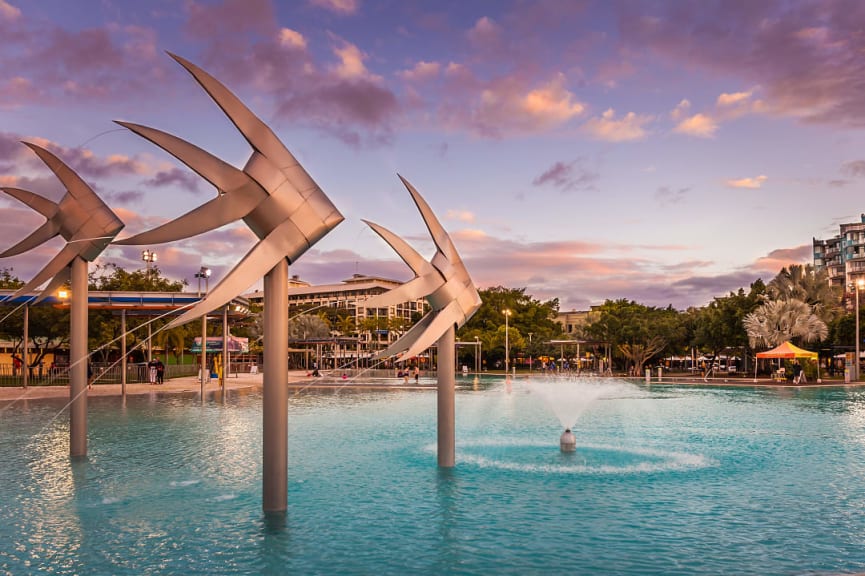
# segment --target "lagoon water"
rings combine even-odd
[[[450,471],[436,468],[435,391],[325,391],[291,395],[289,410],[289,509],[284,525],[268,525],[261,513],[261,396],[256,393],[200,401],[197,397],[130,397],[124,408],[118,398],[90,398],[89,456],[81,462],[68,457],[68,417],[59,401],[32,401],[0,406],[0,574],[565,574],[833,574],[865,571],[865,389],[709,388],[618,383],[604,394],[592,394],[572,426],[578,440],[576,454],[562,454],[557,443],[563,425],[548,399],[550,386],[561,386],[565,398],[573,381],[518,381],[508,389],[499,378],[473,389],[470,381],[457,382],[457,466]]]

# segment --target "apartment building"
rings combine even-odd
[[[840,224],[840,234],[825,240],[813,238],[813,263],[816,271],[826,269],[828,273],[830,284],[843,287],[846,291],[860,278],[865,279],[865,214],[860,214],[860,222]]]
[[[422,298],[406,302],[386,308],[366,308],[363,303],[372,296],[386,292],[400,286],[402,282],[386,278],[355,274],[337,284],[312,285],[295,275],[289,279],[288,294],[289,314],[293,315],[302,310],[312,311],[317,308],[330,307],[347,310],[355,320],[355,325],[360,329],[358,336],[364,348],[375,349],[383,347],[397,339],[399,333],[389,327],[400,323],[393,320],[404,320],[403,324],[407,330],[411,325],[412,316],[416,314],[424,315],[428,310],[428,303]],[[252,302],[263,304],[264,295],[261,290],[244,295]],[[364,330],[365,319],[378,319],[379,328],[372,330]]]

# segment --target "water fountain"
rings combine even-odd
[[[637,393],[640,388],[625,381],[607,378],[562,376],[533,378],[522,383],[524,389],[541,397],[548,408],[554,413],[565,430],[560,437],[560,448],[563,453],[576,452],[577,439],[572,430],[581,416],[598,400]]]

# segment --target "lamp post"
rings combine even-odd
[[[475,369],[476,375],[480,373],[482,368],[481,347],[479,336],[475,336],[476,346],[476,354],[475,363],[476,365]]]
[[[206,361],[206,344],[207,340],[206,327],[207,316],[205,313],[202,317],[202,331],[201,354],[201,376],[200,383],[202,398],[203,402],[204,389],[209,376],[209,371],[205,372],[207,370]],[[194,275],[198,280],[198,296],[201,297],[201,279],[205,279],[205,296],[209,288],[209,278],[211,274],[211,269],[203,266]]]
[[[509,317],[511,313],[510,309],[505,309],[503,313],[505,317],[506,328],[505,339],[505,370],[506,376],[510,374],[509,363]]]
[[[530,373],[531,375],[533,365],[532,352],[532,344],[533,332],[529,332],[528,334],[530,343],[529,346],[529,363]]]
[[[865,279],[860,278],[855,281],[855,334],[856,338],[855,347],[855,354],[853,375],[855,376],[855,380],[859,381],[860,371],[859,367],[860,359],[860,323],[859,316],[860,312],[859,301],[859,293],[865,284]]]
[[[150,273],[153,263],[157,261],[157,255],[155,252],[148,249],[146,249],[141,252],[142,259],[145,263],[148,274]]]

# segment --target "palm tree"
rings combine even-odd
[[[751,347],[755,348],[759,346],[774,347],[788,340],[798,339],[802,342],[811,342],[825,339],[828,334],[828,329],[825,323],[815,314],[811,305],[798,299],[789,299],[785,300],[771,300],[764,303],[753,312],[744,317],[743,324],[748,335]]]
[[[831,323],[838,315],[842,314],[840,287],[829,285],[828,270],[815,271],[812,264],[805,265],[793,265],[783,268],[774,279],[767,284],[767,293],[770,298],[776,300],[800,300],[812,306],[812,312],[827,324]]]

